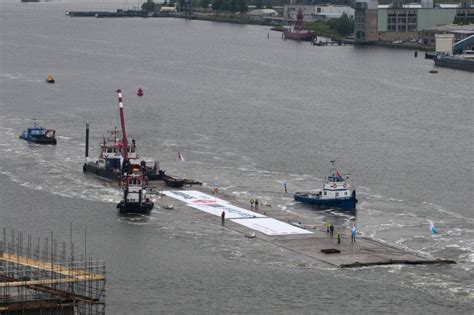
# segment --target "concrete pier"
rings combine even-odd
[[[318,261],[334,267],[346,268],[394,264],[452,264],[456,261],[424,257],[417,253],[411,252],[366,237],[357,237],[355,242],[351,242],[351,233],[350,229],[336,230],[333,237],[328,235],[324,226],[324,222],[318,222],[314,219],[299,215],[292,212],[261,205],[258,210],[251,209],[249,204],[243,204],[234,197],[221,193],[216,193],[216,197],[227,201],[236,206],[263,214],[271,218],[309,230],[313,234],[270,236],[226,219],[225,228],[238,232],[247,237],[250,235],[257,240],[268,242],[286,249],[312,258]],[[155,205],[162,208],[172,204],[175,211],[183,211],[210,224],[221,225],[221,218],[193,208],[178,200],[161,194],[161,190],[175,190],[155,183],[149,190],[155,200]],[[204,187],[193,187],[192,190],[197,190],[213,196],[212,190]],[[323,249],[337,249],[340,253],[323,253]],[[339,231],[341,235],[341,243],[338,245],[336,236]]]

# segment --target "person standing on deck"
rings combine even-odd
[[[341,242],[341,236],[339,232],[337,234],[337,243],[340,244]]]
[[[353,223],[353,226],[351,232],[351,242],[355,242],[356,240],[357,229]]]
[[[225,211],[222,211],[221,216],[221,225],[224,226],[225,224]]]

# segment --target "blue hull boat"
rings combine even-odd
[[[321,199],[320,195],[316,193],[309,193],[299,192],[295,193],[294,198],[295,200],[305,204],[325,209],[332,208],[348,210],[355,210],[357,201],[356,196],[356,192],[354,189],[350,198]]]
[[[55,137],[55,130],[50,129],[46,129],[42,127],[37,127],[35,122],[34,126],[26,129],[22,132],[19,138],[27,141],[39,144],[51,144],[56,145],[57,141]]]
[[[322,190],[318,190],[317,192],[295,192],[294,198],[296,201],[319,208],[327,209],[332,208],[350,211],[355,210],[357,202],[355,189],[351,190],[350,185],[346,182],[347,176],[344,180],[342,173],[334,167],[335,160],[330,161],[333,165],[330,171],[330,175],[327,177]]]

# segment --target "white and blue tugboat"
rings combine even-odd
[[[357,202],[355,189],[351,189],[350,185],[346,181],[347,177],[343,177],[342,173],[335,168],[335,161],[331,160],[332,166],[330,171],[330,175],[326,177],[326,181],[324,184],[323,189],[315,192],[295,192],[294,199],[302,203],[324,209],[331,208],[346,210],[351,211],[356,209],[356,204]]]

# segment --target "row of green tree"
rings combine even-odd
[[[339,34],[343,36],[351,35],[353,33],[354,29],[354,21],[348,17],[346,13],[342,13],[344,14],[339,18],[335,19],[331,19],[325,22],[329,25],[329,28],[335,31]]]
[[[304,25],[305,29],[314,31],[317,36],[321,36],[334,39],[341,39],[352,34],[354,29],[354,24],[353,20],[349,18],[345,13],[340,18],[332,19],[325,21],[305,22]],[[282,31],[284,26],[282,25],[272,28],[274,29]]]
[[[218,13],[219,12],[225,11],[234,13],[238,12],[242,13],[247,11],[247,1],[245,0],[212,0],[212,9]],[[208,2],[207,5],[209,5],[209,0],[200,0],[200,6],[204,8],[206,8],[206,2]]]

